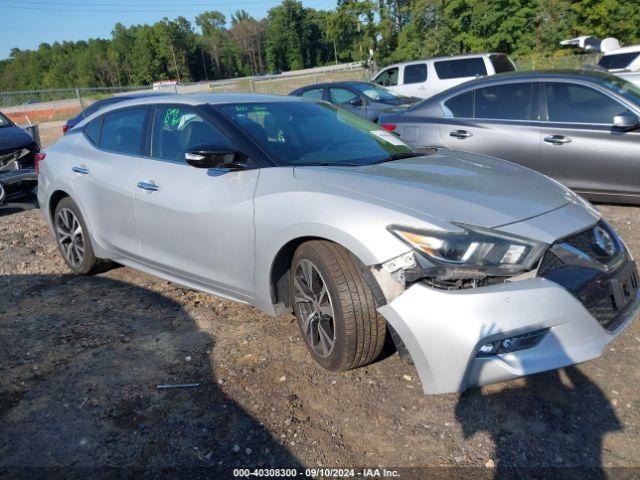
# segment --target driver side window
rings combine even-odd
[[[380,85],[385,86],[398,86],[398,77],[399,67],[394,67],[383,71],[375,78],[374,82]]]
[[[226,139],[222,133],[210,123],[202,118],[191,108],[180,105],[157,107],[154,114],[151,148],[151,157],[176,162],[185,163],[185,153],[190,149],[202,145],[214,143],[227,143]]]
[[[615,115],[630,112],[620,103],[608,96],[590,87],[560,82],[550,82],[545,84],[548,114],[548,121],[553,122],[598,124],[611,125]]]

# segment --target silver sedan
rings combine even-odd
[[[335,372],[374,362],[390,334],[400,354],[412,358],[426,393],[445,393],[505,380],[595,358],[628,324],[639,308],[637,268],[623,242],[592,207],[560,184],[530,170],[497,159],[442,149],[420,154],[377,125],[334,107],[289,97],[232,94],[152,97],[126,101],[102,110],[77,125],[38,161],[40,206],[70,269],[79,274],[96,273],[114,261],[202,291],[253,305],[272,315],[294,311],[310,354],[319,365]]]
[[[591,200],[640,204],[640,87],[603,71],[561,71],[508,73],[471,81],[442,93],[403,111],[381,115],[379,122],[416,148],[439,146],[493,156],[529,167],[555,179]]]

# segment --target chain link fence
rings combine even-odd
[[[180,84],[165,83],[154,87],[150,85],[144,86],[90,88],[75,88],[0,92],[0,110],[18,124],[26,125],[66,119],[74,116],[95,101],[115,95],[137,93],[148,91],[172,92],[180,94],[187,93],[215,93],[226,92],[287,94],[294,89],[307,84],[328,81],[355,79],[369,79],[368,70],[360,63],[349,63],[289,72],[273,75],[257,76],[215,81]]]

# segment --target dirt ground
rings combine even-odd
[[[392,354],[367,367],[344,373],[329,373],[316,366],[307,353],[292,315],[273,319],[255,309],[184,288],[122,266],[93,277],[73,277],[65,267],[39,210],[3,207],[0,211],[0,398],[0,472],[20,472],[19,467],[109,468],[146,473],[161,468],[232,472],[228,468],[265,466],[288,467],[473,467],[496,466],[498,471],[511,467],[584,467],[579,478],[603,478],[619,474],[631,479],[640,474],[640,321],[636,321],[607,349],[602,358],[578,366],[457,394],[424,397],[414,368]],[[637,258],[640,254],[640,207],[600,206],[601,210],[626,241]],[[157,384],[198,383],[199,387],[170,390],[157,390]]]

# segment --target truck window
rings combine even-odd
[[[374,82],[380,85],[385,86],[396,86],[398,83],[398,71],[399,71],[398,67],[394,67],[383,71],[374,79]]]
[[[423,63],[419,64],[414,64],[405,66],[404,71],[404,84],[408,84],[421,83],[427,80],[427,65]]]
[[[516,71],[516,67],[508,56],[504,54],[494,54],[489,57],[492,64],[494,68],[496,74],[509,72]]]
[[[481,76],[486,76],[487,73],[483,58],[479,57],[472,58],[467,58],[451,60],[443,60],[434,62],[434,66],[437,74],[440,79],[448,79]]]
[[[628,67],[640,54],[640,52],[630,52],[628,53],[623,53],[607,55],[603,56],[598,63],[602,67],[609,70],[624,69]]]

